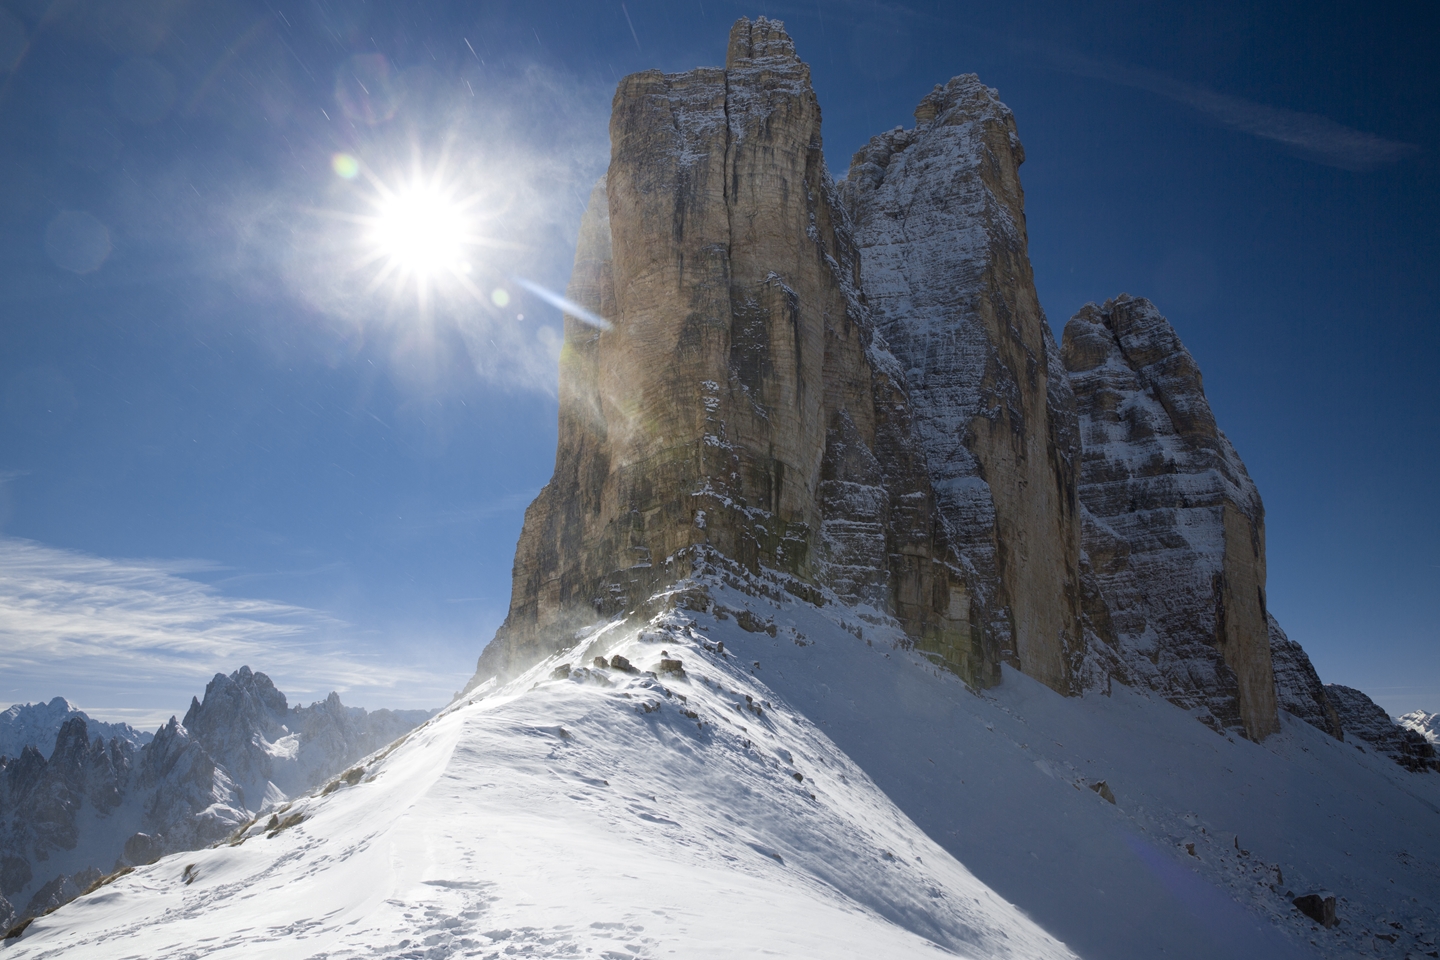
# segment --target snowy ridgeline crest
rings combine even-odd
[[[107,740],[122,739],[138,749],[153,738],[153,733],[137,730],[126,723],[107,723],[94,720],[63,697],[56,697],[47,703],[17,704],[0,713],[0,756],[18,757],[27,744],[35,747],[48,757],[62,726],[70,719],[78,717],[84,720],[90,735]]]
[[[1012,112],[973,74],[937,86],[915,109],[916,124],[872,137],[837,183],[823,164],[818,99],[782,23],[763,18],[734,25],[724,68],[634,74],[621,81],[613,104],[611,161],[583,216],[569,297],[613,322],[605,332],[567,317],[555,476],[528,509],[516,553],[510,610],[470,684],[516,675],[588,625],[618,615],[645,615],[656,592],[690,574],[710,549],[754,572],[773,571],[814,602],[827,590],[874,622],[897,622],[911,642],[979,689],[998,683],[1005,663],[1070,696],[1108,690],[1112,681],[1157,692],[1215,730],[1259,741],[1279,730],[1282,710],[1342,738],[1342,720],[1309,660],[1267,611],[1264,505],[1236,450],[1214,420],[1196,362],[1153,302],[1125,295],[1080,309],[1057,345],[1034,290],[1019,169],[1025,157]]]
[[[1065,697],[1007,666],[1003,684],[972,692],[937,658],[914,648],[896,623],[872,623],[830,590],[821,606],[792,594],[788,577],[753,573],[709,550],[695,575],[653,599],[658,615],[601,623],[506,683],[484,682],[403,739],[218,845],[145,865],[30,925],[8,947],[9,960],[79,960],[267,957],[396,960],[413,957],[733,957],[765,954],[807,960],[861,957],[1071,958],[1214,960],[1398,960],[1429,955],[1440,937],[1440,777],[1418,777],[1288,715],[1264,743],[1214,734],[1167,700],[1116,684],[1111,696]],[[1337,925],[1323,928],[1296,905],[1333,896]]]
[[[132,739],[92,734],[92,720],[74,713],[60,725],[50,744],[25,743],[15,756],[0,756],[0,921],[10,912],[10,922],[41,914],[75,897],[106,874],[126,866],[152,862],[165,853],[202,847],[222,839],[259,814],[312,788],[357,759],[389,743],[431,715],[425,711],[372,711],[342,705],[336,693],[312,705],[291,707],[266,675],[244,667],[229,676],[217,674],[206,687],[204,700],[194,699],[182,722],[172,718],[137,748]]]

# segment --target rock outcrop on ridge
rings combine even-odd
[[[1301,646],[1290,639],[1273,616],[1268,616],[1268,622],[1272,668],[1274,674],[1277,704],[1282,709],[1339,739],[1344,739],[1343,727],[1336,709],[1309,658]]]
[[[1214,420],[1195,361],[1153,303],[1125,295],[1080,309],[1057,347],[1033,286],[1019,168],[1025,157],[1010,110],[972,74],[936,87],[915,110],[916,127],[879,134],[854,156],[846,179],[835,184],[823,164],[819,103],[783,25],[763,18],[734,25],[724,68],[634,74],[621,81],[613,103],[610,168],[594,189],[582,223],[568,298],[609,322],[605,329],[566,316],[555,476],[528,509],[515,559],[510,610],[470,684],[510,676],[574,642],[581,627],[678,600],[671,584],[728,566],[816,604],[838,599],[864,621],[897,620],[913,643],[978,687],[996,683],[1004,661],[1070,696],[1108,687],[1110,679],[1156,691],[1214,728],[1260,740],[1278,729],[1281,708],[1340,738],[1345,722],[1301,648],[1287,638],[1267,610],[1264,507],[1242,461]]]
[[[848,224],[823,160],[819,108],[805,66],[780,23],[761,18],[733,28],[725,66],[669,75],[654,70],[625,77],[614,98],[611,163],[585,214],[569,296],[614,325],[604,332],[568,317],[562,358],[560,428],[555,476],[528,510],[516,556],[511,608],[498,637],[482,654],[476,677],[512,673],[564,644],[566,629],[633,609],[662,585],[683,578],[704,556],[719,556],[746,568],[775,570],[802,594],[819,598],[812,585],[830,586],[845,600],[897,618],[910,634],[974,683],[994,683],[999,667],[982,631],[973,631],[972,596],[954,568],[923,456],[915,439],[903,373],[874,331],[858,290],[859,268]]]
[[[1260,497],[1233,446],[1216,425],[1196,363],[1170,325],[1150,301],[1123,295],[1100,306],[1088,304],[1065,325],[1063,355],[1076,399],[1082,452],[1079,486],[1085,550],[1108,616],[1099,627],[1099,638],[1115,650],[1123,671],[1219,728],[1238,727],[1257,740],[1279,729],[1265,596],[1264,512]]]
[[[1386,711],[1361,691],[1341,684],[1327,684],[1325,689],[1339,717],[1340,722],[1351,741],[1360,741],[1366,743],[1404,768],[1417,772],[1440,771],[1440,763],[1435,746],[1424,733],[1391,718]]]
[[[128,739],[92,737],[84,715],[71,716],[60,728],[48,756],[35,745],[27,743],[16,757],[0,756],[0,894],[17,914],[12,920],[38,915],[79,895],[104,874],[123,866],[152,862],[164,854],[202,847],[222,839],[264,810],[315,787],[356,760],[388,744],[430,716],[426,711],[374,711],[345,707],[335,694],[308,707],[290,706],[266,675],[244,667],[229,676],[218,675],[207,685],[203,702],[194,698],[183,722],[172,717],[138,750]]]

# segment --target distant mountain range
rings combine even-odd
[[[173,717],[152,736],[125,725],[96,722],[60,697],[47,704],[16,705],[0,715],[0,737],[6,748],[0,755],[0,926],[6,927],[66,903],[113,870],[150,862],[167,853],[198,848],[224,838],[246,822],[312,788],[430,717],[429,711],[376,711],[344,706],[336,694],[309,706],[290,706],[266,675],[244,667],[228,676],[217,674],[180,721]]]
[[[49,756],[61,727],[73,717],[84,720],[91,736],[106,740],[117,739],[126,741],[133,747],[139,748],[151,740],[155,734],[137,730],[126,723],[108,723],[94,720],[63,697],[56,697],[47,703],[15,704],[0,713],[0,756],[18,757],[25,746],[33,746],[45,756]]]

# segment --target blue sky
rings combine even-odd
[[[1022,170],[1037,287],[1056,331],[1081,304],[1125,292],[1154,298],[1199,360],[1213,407],[1259,485],[1268,511],[1270,606],[1327,680],[1361,687],[1392,711],[1440,708],[1440,499],[1436,496],[1440,281],[1437,25],[1424,6],[1072,4],[690,3],[407,3],[150,0],[0,0],[0,653],[0,703],[67,696],[98,716],[149,723],[182,709],[211,673],[249,663],[299,701],[335,690],[364,706],[436,706],[461,685],[506,610],[511,558],[525,506],[554,466],[556,309],[524,290],[517,277],[563,290],[584,197],[606,163],[608,106],[618,77],[651,66],[671,71],[722,63],[728,27],[738,15],[781,17],[812,67],[833,172],[873,133],[904,123],[923,93],[956,73],[978,72],[1015,111],[1028,159]],[[420,306],[414,290],[360,263],[377,184],[400,186],[417,170],[442,170],[473,204],[472,296],[451,285]],[[362,175],[337,176],[334,154],[357,157]]]

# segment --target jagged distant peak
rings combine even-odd
[[[106,740],[118,738],[138,747],[149,741],[153,735],[147,731],[140,731],[124,723],[113,723],[95,720],[66,698],[58,696],[47,702],[16,704],[0,713],[0,756],[18,757],[26,746],[34,746],[42,755],[49,756],[62,725],[79,716],[85,720],[90,736]]]
[[[1440,746],[1440,713],[1428,713],[1422,710],[1416,710],[1397,717],[1396,722],[1400,725],[1424,736],[1432,745]]]

